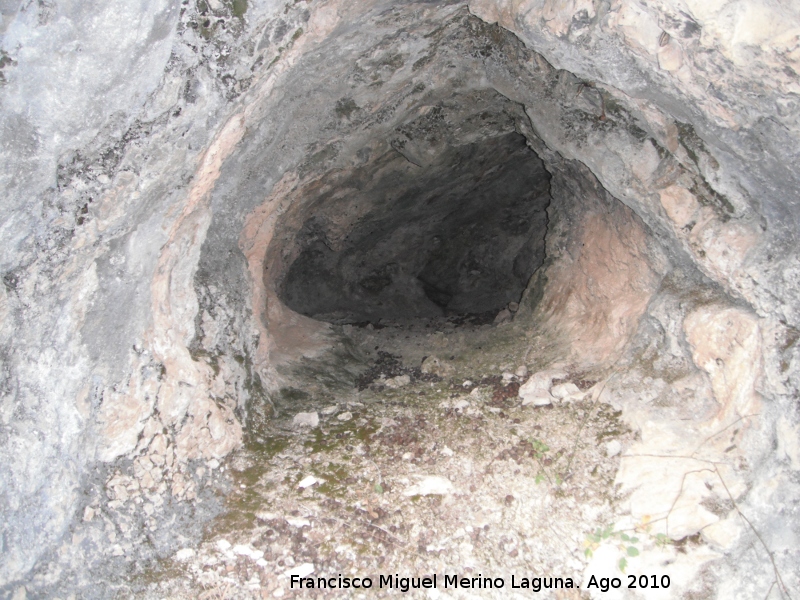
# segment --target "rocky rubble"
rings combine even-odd
[[[612,440],[627,448],[634,440],[610,406],[583,401],[551,407],[523,406],[516,393],[498,398],[497,391],[519,386],[517,375],[486,363],[495,356],[490,353],[477,360],[454,359],[452,379],[415,380],[401,387],[370,385],[334,406],[311,405],[315,412],[277,414],[269,444],[246,447],[227,461],[234,480],[225,515],[211,522],[206,540],[198,547],[182,548],[163,563],[160,581],[135,589],[140,595],[187,597],[199,592],[257,598],[302,596],[290,586],[290,576],[372,576],[389,573],[417,574],[457,572],[465,568],[508,578],[527,574],[528,564],[546,564],[579,581],[590,533],[612,521],[619,501],[611,485],[620,457],[609,456],[594,440]],[[376,330],[351,330],[358,347],[382,365],[388,353],[402,366],[428,334],[413,327],[391,326]],[[457,328],[447,336],[452,351],[462,354],[469,345],[454,344],[454,336],[471,334]],[[317,423],[297,429],[298,416],[315,414]],[[487,597],[515,597],[513,590],[486,591]],[[579,598],[581,594],[562,589],[564,598]],[[460,381],[471,370],[473,382],[466,386]],[[322,597],[333,597],[343,592],[329,589]],[[375,590],[376,598],[397,592]],[[388,350],[373,351],[375,344]],[[580,516],[566,516],[577,509]]]

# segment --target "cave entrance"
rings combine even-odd
[[[532,274],[543,263],[551,178],[538,154],[528,147],[525,137],[516,131],[517,107],[495,93],[483,92],[471,97],[424,107],[418,117],[397,128],[384,151],[373,158],[362,152],[363,165],[325,175],[304,188],[299,204],[303,212],[290,212],[285,224],[296,224],[278,296],[290,309],[315,319],[336,323],[376,322],[440,316],[477,315],[488,317],[519,300]]]

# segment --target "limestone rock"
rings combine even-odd
[[[679,70],[683,65],[683,53],[679,44],[675,40],[671,40],[663,46],[659,48],[657,54],[659,67],[664,70],[673,72]]]
[[[570,382],[554,385],[551,390],[551,393],[554,398],[561,400],[573,395],[580,393],[580,389],[574,384]]]
[[[533,390],[533,391],[526,393],[522,400],[522,406],[548,406],[552,404],[554,398],[545,390]]]
[[[304,578],[314,573],[315,569],[314,565],[311,563],[303,563],[295,567],[286,571],[285,575],[290,578],[293,576]]]
[[[309,475],[302,479],[298,484],[298,488],[303,489],[311,487],[322,482],[323,481],[311,475]]]
[[[494,320],[495,325],[501,324],[507,322],[511,320],[513,315],[508,309],[503,309],[498,312]]]
[[[381,5],[371,0],[315,3],[229,2],[189,3],[108,1],[101,4],[5,1],[1,10],[2,54],[0,265],[0,478],[3,482],[1,588],[36,597],[71,595],[49,577],[92,586],[93,560],[122,554],[119,564],[147,558],[147,546],[90,537],[103,511],[144,507],[158,518],[158,498],[170,482],[177,499],[199,496],[187,464],[225,457],[243,443],[243,414],[253,428],[273,414],[269,399],[294,365],[319,358],[333,342],[330,323],[367,322],[370,335],[400,315],[432,318],[479,313],[514,318],[493,333],[531,342],[529,364],[558,355],[583,373],[648,370],[637,392],[610,385],[603,398],[618,405],[643,440],[623,455],[618,480],[630,493],[633,514],[667,516],[666,499],[677,499],[669,519],[671,536],[702,527],[733,563],[746,554],[703,505],[725,500],[716,482],[704,475],[710,463],[722,470],[734,496],[746,494],[758,529],[797,537],[791,493],[769,495],[770,474],[799,469],[796,403],[800,377],[796,331],[800,328],[800,175],[797,169],[800,9],[796,2],[673,0],[599,3],[588,0],[489,0]],[[715,553],[702,546],[677,556],[662,548],[639,562],[688,582]],[[718,597],[741,592],[741,573],[761,573],[749,563],[734,576],[720,575]],[[85,523],[83,491],[96,485],[105,496]],[[665,456],[658,480],[635,454]],[[92,479],[120,467],[132,470],[132,481]],[[455,370],[439,359],[422,370],[449,379]],[[719,408],[707,423],[705,382]],[[169,546],[160,555],[174,555],[182,541],[169,529]],[[547,400],[551,387],[536,387],[531,399]],[[650,310],[662,300],[669,309],[661,320]],[[610,548],[604,575],[614,571]]]
[[[519,389],[519,396],[522,400],[523,406],[531,405],[538,406],[544,406],[552,404],[553,397],[550,392],[553,379],[566,376],[566,373],[556,370],[540,371],[532,375]]]
[[[319,416],[317,412],[301,412],[296,414],[293,418],[293,424],[298,427],[317,427],[319,424]]]
[[[612,457],[616,456],[620,453],[622,448],[621,443],[617,440],[613,440],[605,444],[606,449],[606,453],[608,457]]]
[[[403,496],[447,495],[454,493],[455,489],[449,479],[441,476],[423,476],[419,482],[407,488],[403,492]]]
[[[387,379],[385,383],[386,387],[397,389],[408,385],[411,383],[411,379],[409,375],[401,375],[391,378]]]
[[[795,471],[800,471],[800,424],[791,424],[788,418],[783,416],[778,420],[777,427],[777,437],[778,447],[776,452],[779,458],[788,459],[791,469]]]
[[[759,327],[755,317],[740,309],[721,306],[709,306],[701,308],[686,317],[684,325],[688,341],[692,346],[694,363],[709,374],[716,399],[720,406],[717,418],[720,422],[728,422],[734,415],[741,416],[757,414],[761,402],[756,391],[756,384],[761,374],[759,357],[761,352],[761,341]]]
[[[732,548],[739,539],[742,533],[742,526],[740,516],[734,513],[726,518],[709,525],[702,530],[702,537],[714,546],[722,550],[728,550]]]
[[[184,548],[180,550],[175,554],[175,559],[180,562],[185,562],[191,560],[196,554],[195,550],[190,548]]]
[[[434,356],[428,356],[422,361],[421,368],[422,373],[436,375],[443,378],[451,376],[455,373],[455,369],[449,362]]]

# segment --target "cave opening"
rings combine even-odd
[[[358,220],[335,242],[330,239],[331,220],[336,217],[326,208],[324,194],[312,201],[315,208],[305,220],[296,237],[298,251],[281,285],[281,298],[291,309],[313,318],[338,323],[405,319],[419,317],[495,314],[511,303],[517,303],[532,274],[543,262],[550,178],[540,158],[528,147],[523,136],[513,132],[447,149],[423,166],[393,149],[366,168],[356,169],[344,187],[358,190],[337,206],[335,211],[360,212]]]
[[[663,147],[629,105],[611,100],[608,91],[549,64],[508,31],[455,9],[442,20],[432,14],[420,21],[399,9],[391,11],[393,32],[371,42],[358,36],[327,49],[345,58],[332,70],[327,51],[311,54],[274,102],[255,110],[211,196],[212,213],[195,280],[200,306],[195,322],[193,360],[226,377],[238,373],[236,396],[243,446],[232,461],[234,488],[248,491],[230,497],[230,515],[241,522],[234,535],[272,525],[273,514],[295,511],[297,498],[335,520],[365,493],[368,519],[399,532],[415,524],[393,511],[384,500],[432,495],[452,499],[453,481],[497,512],[519,501],[519,519],[489,538],[499,548],[509,529],[525,530],[550,490],[558,490],[593,511],[593,526],[616,518],[617,510],[603,495],[613,487],[620,449],[636,439],[617,411],[598,407],[616,367],[646,319],[656,337],[667,329],[646,313],[667,269],[660,239],[635,210],[625,161],[660,160]],[[648,357],[648,375],[677,381],[691,374],[685,348],[658,338],[645,349],[658,355],[667,346],[680,354],[663,361]],[[552,509],[576,540],[584,527],[563,503]],[[501,474],[502,483],[468,483],[474,473],[492,469]],[[664,179],[678,180],[681,168],[664,158]],[[250,293],[237,322],[234,289]],[[403,17],[420,28],[408,37],[395,21]],[[301,540],[291,553],[305,561],[310,548]],[[438,519],[436,505],[423,505],[424,519]],[[703,398],[691,408],[697,413],[714,408]],[[455,526],[456,514],[444,507],[446,527]],[[380,548],[402,561],[403,550]],[[509,544],[508,565],[520,555]],[[348,561],[326,557],[333,569]],[[229,524],[218,521],[211,528],[222,532]],[[415,540],[427,553],[430,540]],[[563,562],[570,554],[553,549]]]
[[[8,546],[26,570],[56,543],[72,517],[75,534],[47,568],[65,574],[75,565],[86,589],[96,584],[87,574],[145,569],[163,558],[195,571],[197,586],[239,586],[280,598],[292,573],[398,573],[427,572],[572,572],[576,584],[594,573],[664,573],[681,596],[712,597],[689,582],[739,582],[739,574],[761,571],[740,506],[772,535],[773,489],[790,489],[789,479],[766,479],[800,463],[796,422],[780,414],[796,404],[797,339],[794,252],[771,238],[783,202],[774,202],[780,151],[761,164],[758,185],[744,166],[765,147],[755,120],[759,110],[736,112],[735,92],[752,84],[719,76],[713,95],[699,73],[724,73],[730,58],[716,64],[684,9],[667,18],[617,3],[541,3],[535,8],[492,2],[251,2],[229,30],[219,24],[230,2],[199,2],[201,22],[189,0],[164,79],[127,133],[114,120],[88,148],[58,158],[58,184],[45,203],[53,222],[45,257],[59,268],[51,273],[20,255],[0,286],[0,314],[52,356],[77,357],[68,383],[41,358],[33,377],[34,353],[16,353],[31,408],[47,393],[51,407],[27,411],[25,431],[66,430],[77,409],[73,440],[95,431],[85,448],[25,444],[55,467],[30,478],[36,485],[102,463],[69,507],[14,511]],[[70,335],[53,336],[28,310],[42,296],[41,316],[73,324]],[[177,578],[147,592],[160,598],[188,590]],[[797,556],[776,546],[771,564],[797,564]],[[43,516],[53,532],[30,537],[28,524]],[[26,483],[28,462],[6,461]],[[22,508],[40,491],[12,496]],[[762,578],[759,599],[778,587]],[[786,176],[783,189],[800,189]]]

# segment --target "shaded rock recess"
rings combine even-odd
[[[800,586],[800,349],[800,6],[766,0],[487,0],[396,2],[377,0],[161,0],[89,2],[0,2],[0,496],[0,597],[282,597],[291,572],[398,571],[421,575],[468,567],[481,573],[568,573],[582,589],[547,591],[554,598],[612,597],[587,587],[592,575],[667,574],[675,584],[656,593],[662,598],[794,598]],[[530,526],[530,516],[554,521],[547,530]],[[640,592],[621,588],[618,598],[637,598]]]

